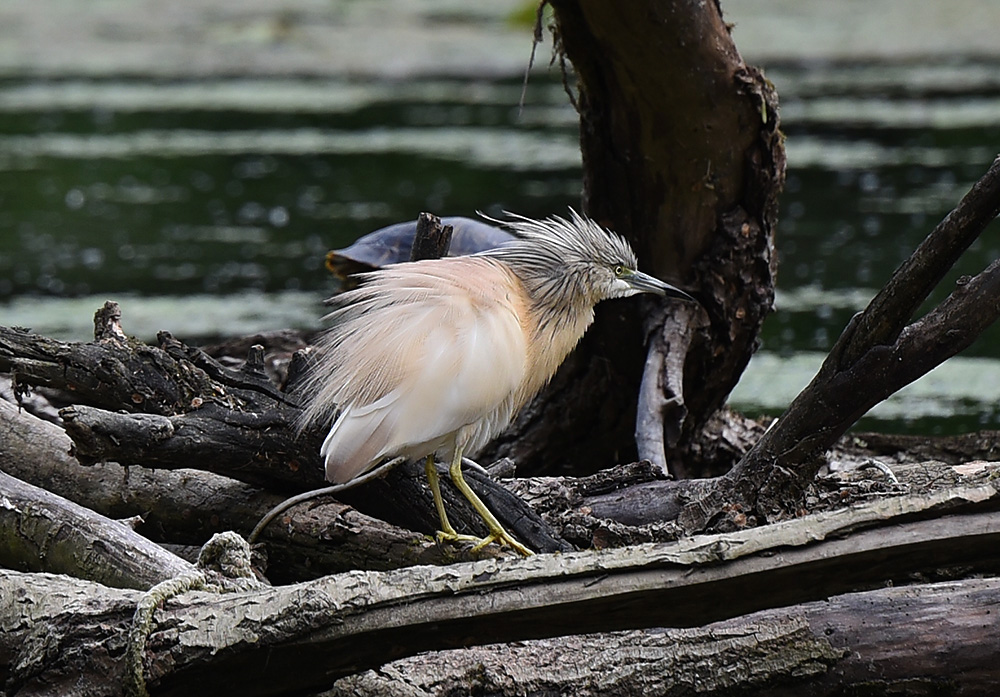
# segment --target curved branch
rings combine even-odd
[[[1000,210],[1000,157],[961,202],[927,238],[863,312],[854,317],[809,385],[799,394],[779,420],[718,484],[717,491],[766,519],[775,512],[786,512],[796,505],[803,487],[816,476],[824,454],[867,410],[969,345],[980,333],[1000,316],[1000,262],[995,262],[973,279],[962,279],[957,289],[919,321],[896,330],[928,293],[928,284],[936,283],[963,249],[984,230]],[[705,516],[692,509],[688,522],[697,529],[708,522]]]

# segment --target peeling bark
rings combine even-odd
[[[0,545],[3,566],[29,571],[66,573],[100,582],[109,586],[145,589],[158,582],[190,570],[192,565],[139,535],[126,525],[106,518],[55,495],[20,481],[0,471]]]
[[[944,491],[931,498],[899,497],[733,534],[689,538],[668,544],[641,545],[598,553],[576,553],[377,572],[352,572],[301,584],[221,595],[196,591],[170,600],[156,615],[156,625],[147,643],[146,678],[155,694],[215,694],[221,690],[250,695],[318,689],[335,679],[421,651],[594,632],[663,627],[695,627],[775,607],[819,600],[857,587],[955,571],[995,572],[1000,566],[1000,519],[997,490],[990,484]],[[114,647],[137,602],[136,593],[36,574],[0,571],[0,658],[12,694],[38,694],[40,685],[61,684],[70,671],[92,676],[96,660],[114,684],[123,667]],[[955,603],[942,615],[940,595],[920,613],[920,630],[945,624],[961,635],[941,631],[921,646],[932,652],[949,642],[948,651],[958,651],[965,636],[995,647],[997,638],[981,620],[956,621],[953,606],[982,619],[1000,602],[1000,588],[995,578],[951,585]],[[751,633],[766,643],[783,634],[798,634],[800,650],[819,651],[835,666],[840,649],[828,628],[852,627],[838,615],[803,635],[802,609],[789,611],[797,627],[777,623]],[[914,636],[900,627],[891,646],[879,645],[883,627],[872,637],[870,609],[852,625],[869,629],[858,641],[881,649],[883,660],[892,660]],[[976,680],[995,677],[996,665],[989,651],[969,651],[961,657]],[[748,635],[746,627],[728,632],[706,627],[716,649]],[[29,659],[36,647],[28,638],[40,632],[47,638],[45,661]],[[862,659],[852,670],[870,680],[877,665]],[[921,589],[892,589],[896,599],[920,597]],[[738,666],[755,654],[752,647],[729,655]],[[774,639],[775,666],[791,659]],[[746,677],[771,675],[765,664]],[[824,665],[813,665],[813,677],[824,675]],[[904,613],[915,613],[914,604],[901,607]]]

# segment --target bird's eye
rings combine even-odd
[[[622,265],[618,265],[614,267],[614,273],[617,278],[622,278],[625,274],[625,269]]]

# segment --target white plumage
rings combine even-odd
[[[593,321],[593,307],[599,300],[645,292],[689,298],[684,292],[637,271],[635,254],[623,239],[572,211],[570,219],[555,217],[539,221],[519,217],[509,224],[518,239],[503,246],[475,255],[396,264],[361,276],[361,285],[333,299],[336,308],[327,318],[332,325],[318,345],[318,356],[304,389],[309,398],[302,425],[333,422],[321,450],[328,480],[339,483],[353,480],[389,456],[415,459],[433,455],[451,462],[451,477],[490,525],[492,536],[527,552],[501,526],[461,479],[461,455],[475,453],[507,427],[519,409],[547,382]],[[446,537],[455,537],[436,491],[435,497]],[[433,490],[438,485],[429,459],[427,466]]]

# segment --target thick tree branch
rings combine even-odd
[[[354,572],[297,585],[223,596],[195,593],[172,600],[160,613],[147,645],[147,681],[157,694],[212,694],[222,690],[264,695],[278,675],[286,692],[319,687],[336,678],[416,652],[464,645],[558,636],[566,634],[662,626],[694,626],[776,606],[819,599],[858,587],[951,567],[988,571],[1000,566],[1000,519],[997,489],[987,484],[940,493],[931,499],[902,497],[733,534],[690,538],[669,544],[643,545],[604,552],[544,555],[524,560],[489,560],[440,568],[420,567],[388,572]],[[18,603],[0,604],[0,626],[17,630],[0,633],[0,656],[17,662],[27,629]],[[57,675],[80,656],[57,634],[49,642],[66,652],[54,651],[34,679],[44,680],[46,670]],[[12,572],[0,572],[0,598],[20,597],[34,580]],[[106,628],[122,624],[131,609],[108,590],[110,604],[99,618]],[[67,606],[57,627],[83,627]],[[101,601],[90,598],[87,613]],[[929,512],[952,514],[926,519]]]
[[[192,569],[190,564],[143,537],[123,523],[113,521],[60,497],[23,482],[0,471],[0,565],[29,571],[61,573],[95,581],[110,586],[146,589],[159,582]]]
[[[902,311],[913,310],[927,294],[927,284],[940,278],[970,241],[980,234],[1000,209],[1000,158],[981,179],[894,276],[863,313],[853,319],[810,384],[800,393],[779,420],[720,482],[715,494],[743,504],[746,511],[764,517],[793,509],[804,486],[812,480],[822,463],[821,457],[868,409],[963,349],[1000,316],[1000,261],[970,280],[965,278],[952,294],[920,320],[896,332]],[[697,530],[709,520],[693,507],[686,522]]]

